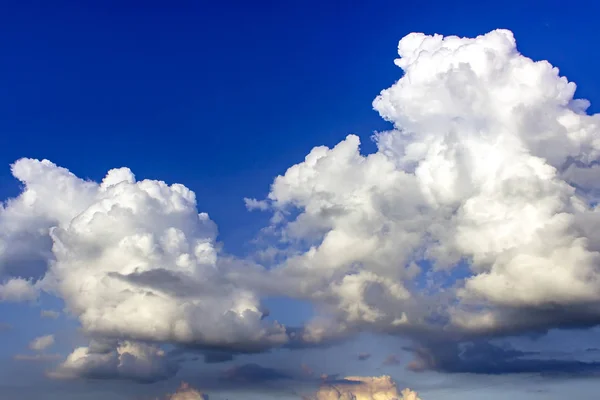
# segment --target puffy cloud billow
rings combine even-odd
[[[351,135],[332,148],[316,147],[300,162],[275,179],[265,203],[274,211],[273,224],[284,242],[297,251],[283,262],[276,273],[294,294],[323,304],[347,330],[364,329],[389,332],[463,337],[518,333],[555,327],[596,325],[600,320],[600,286],[597,184],[594,179],[600,152],[600,115],[586,115],[587,101],[574,99],[575,86],[546,61],[536,62],[518,53],[511,31],[497,30],[473,39],[411,33],[399,42],[396,64],[405,72],[401,79],[374,100],[373,105],[383,118],[394,123],[394,129],[376,134],[377,152],[362,156],[358,136]]]
[[[91,379],[126,379],[144,383],[149,383],[174,376],[179,366],[167,358],[164,351],[155,346],[137,342],[126,341],[115,343],[93,341],[88,347],[80,347],[76,349],[54,370],[48,373],[50,377],[60,379],[86,378]]]
[[[386,399],[403,400],[420,400],[417,393],[408,388],[398,391],[396,383],[389,376],[373,377],[365,377],[354,376],[347,377],[339,381],[323,384],[319,390],[313,395],[304,397],[305,400],[380,400]]]
[[[5,203],[0,214],[0,263],[2,273],[7,279],[0,291],[0,297],[16,300],[21,292],[45,290],[63,299],[69,313],[79,319],[84,332],[93,337],[256,351],[284,343],[287,337],[284,327],[263,320],[259,296],[239,279],[234,283],[229,281],[228,274],[243,276],[244,271],[236,271],[238,263],[219,263],[215,238],[217,233],[215,225],[206,214],[197,212],[195,194],[182,185],[150,180],[136,181],[132,172],[126,168],[110,170],[101,183],[84,180],[46,160],[21,159],[12,166],[13,175],[23,183],[23,193]],[[117,365],[116,352],[99,355],[80,347],[69,357],[61,369],[70,373],[81,368],[94,376],[121,374],[122,369],[112,366],[105,372],[104,364]],[[25,299],[33,297],[20,295]]]
[[[31,350],[41,351],[45,350],[55,344],[55,339],[54,335],[45,335],[36,338],[32,341],[31,342],[29,346]]]
[[[207,214],[198,212],[194,193],[182,185],[152,180],[137,181],[129,168],[111,169],[101,183],[84,180],[46,160],[21,159],[12,166],[13,175],[22,183],[23,192],[0,208],[0,301],[35,300],[42,289],[64,299],[67,311],[78,318],[84,331],[93,337],[118,340],[112,351],[101,353],[85,348],[75,350],[56,374],[135,377],[130,367],[146,363],[123,360],[123,354],[133,354],[134,360],[149,360],[162,342],[219,352],[258,351],[281,345],[299,346],[326,342],[359,331],[385,332],[419,338],[422,368],[438,368],[440,355],[430,356],[445,341],[475,340],[556,328],[593,326],[600,322],[600,216],[599,207],[600,115],[588,115],[588,101],[573,98],[577,87],[546,61],[535,62],[519,53],[511,31],[497,30],[475,38],[410,33],[399,42],[397,63],[404,75],[375,99],[372,106],[395,128],[375,135],[376,153],[361,155],[359,138],[351,134],[333,148],[315,147],[306,158],[275,179],[266,200],[246,199],[247,208],[273,212],[272,225],[264,232],[276,232],[281,242],[264,252],[284,259],[270,270],[221,254],[216,243],[217,228]],[[324,312],[302,330],[291,330],[265,319],[260,302],[264,294],[290,296],[311,301]],[[151,345],[154,350],[120,352],[120,349]],[[143,371],[165,371],[171,370],[144,366]]]

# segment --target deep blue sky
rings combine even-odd
[[[3,78],[0,93],[0,195],[17,192],[7,165],[20,157],[47,158],[81,176],[99,180],[110,167],[129,166],[139,177],[181,182],[197,192],[200,210],[208,212],[217,223],[229,250],[238,253],[248,249],[242,244],[254,235],[261,215],[246,212],[242,197],[264,197],[272,178],[303,157],[314,145],[333,145],[350,132],[361,135],[366,152],[373,148],[368,139],[373,131],[388,127],[371,108],[371,99],[401,76],[393,63],[398,39],[412,31],[472,36],[500,27],[514,30],[520,50],[532,58],[547,58],[582,87],[578,94],[593,99],[599,89],[596,21],[600,7],[592,1],[569,2],[552,0],[495,2],[451,1],[258,1],[181,1],[173,2],[145,1],[52,1],[4,1],[0,18],[0,73]]]
[[[248,243],[269,216],[246,212],[243,197],[264,197],[274,177],[301,160],[314,145],[334,145],[351,132],[361,136],[365,152],[374,149],[368,138],[374,131],[390,127],[371,109],[371,102],[379,92],[401,77],[395,64],[397,40],[412,31],[473,36],[501,27],[514,31],[520,51],[535,59],[547,59],[580,87],[578,96],[592,100],[592,111],[598,112],[600,101],[600,67],[598,18],[600,1],[521,0],[517,1],[247,1],[49,1],[3,0],[0,5],[0,200],[17,193],[18,185],[10,175],[9,164],[21,157],[47,158],[80,176],[100,180],[108,169],[127,165],[139,177],[183,183],[196,192],[200,211],[206,211],[217,224],[228,251],[239,255],[249,250]],[[28,338],[13,332],[0,348],[0,358],[25,347],[32,337],[55,330],[64,321],[38,320],[40,310],[2,304],[0,312],[14,322],[18,315],[35,327]]]

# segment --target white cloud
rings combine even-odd
[[[1,248],[12,249],[10,253],[0,253],[7,260],[24,259],[22,252],[39,255],[46,276],[35,285],[64,299],[68,311],[78,317],[86,333],[128,339],[158,341],[200,345],[231,346],[246,350],[266,348],[284,343],[287,339],[284,327],[263,321],[258,296],[242,283],[245,270],[235,271],[239,264],[228,262],[220,264],[215,243],[216,227],[207,214],[197,212],[195,194],[183,185],[150,180],[136,181],[132,172],[126,168],[110,170],[101,183],[81,180],[67,170],[46,161],[23,159],[13,165],[13,174],[24,183],[24,192],[7,203],[0,216],[8,222],[0,238]],[[16,298],[15,281],[26,291],[23,279],[8,281],[11,290],[0,291],[7,298]],[[16,249],[11,248],[18,238],[27,239]],[[235,282],[229,282],[227,273],[242,277]]]
[[[14,278],[10,278],[2,284],[0,284],[0,301],[13,302],[17,302],[32,301],[38,299],[39,292],[37,288],[33,285],[31,281],[18,277]]]
[[[344,399],[365,400],[395,399],[402,400],[420,400],[417,393],[407,388],[399,392],[395,383],[389,376],[373,377],[363,377],[354,376],[344,378],[343,382],[324,384],[311,398],[315,400],[340,400]]]
[[[518,53],[512,32],[499,30],[472,39],[413,33],[400,40],[396,64],[404,70],[404,76],[375,99],[373,105],[383,118],[392,122],[395,129],[375,135],[378,152],[365,156],[359,153],[359,138],[351,135],[333,148],[315,147],[305,159],[275,179],[267,199],[274,213],[274,228],[278,229],[284,242],[298,249],[274,274],[288,293],[317,301],[334,315],[336,330],[341,322],[355,328],[403,332],[446,330],[471,333],[512,332],[600,321],[600,270],[599,212],[590,195],[598,185],[593,175],[600,155],[600,115],[586,115],[587,101],[573,99],[575,87],[546,61],[536,62]],[[439,282],[449,275],[459,285],[441,290]],[[468,265],[467,277],[461,284],[462,266]],[[547,312],[550,308],[578,312]]]
[[[254,210],[260,210],[264,211],[268,209],[269,207],[267,202],[263,200],[260,201],[255,199],[249,198],[244,198],[244,201],[247,209],[251,211]]]
[[[41,336],[36,338],[29,344],[29,348],[33,350],[40,351],[42,351],[50,347],[54,344],[55,340],[54,335],[44,335],[46,336]]]
[[[60,168],[46,160],[38,161],[23,159],[14,163],[11,168],[12,174],[24,185],[23,192],[16,198],[10,199],[0,206],[0,281],[4,281],[2,290],[3,294],[0,299],[16,301],[26,301],[37,297],[38,284],[35,283],[45,275],[49,263],[53,258],[52,251],[52,242],[49,235],[49,229],[60,223],[67,223],[76,215],[91,203],[93,194],[94,184],[79,179],[64,168]]]
[[[89,347],[80,347],[74,350],[56,369],[49,373],[50,377],[58,379],[88,378],[95,379],[127,379],[142,382],[152,382],[169,378],[177,372],[178,367],[169,361],[164,352],[158,347],[137,342],[125,341],[114,344],[98,343],[91,343]]]

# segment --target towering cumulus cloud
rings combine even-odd
[[[375,98],[374,107],[395,129],[375,135],[378,152],[365,156],[359,153],[359,138],[351,135],[333,148],[316,147],[300,162],[274,181],[266,202],[275,213],[273,221],[283,241],[297,249],[276,271],[296,296],[314,299],[335,314],[335,330],[372,329],[378,331],[435,334],[443,329],[445,337],[507,334],[565,326],[591,325],[600,322],[599,216],[597,204],[600,115],[586,115],[587,101],[574,99],[575,87],[546,61],[536,62],[518,53],[511,31],[497,30],[473,39],[411,33],[399,42],[396,64],[405,72],[402,78]]]

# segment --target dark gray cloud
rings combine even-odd
[[[414,359],[409,363],[408,368],[414,371],[421,371],[430,370],[448,373],[499,374],[522,373],[559,374],[580,374],[600,372],[600,362],[587,362],[569,359],[550,359],[537,352],[527,352],[508,347],[501,347],[486,341],[476,341],[472,342],[451,342],[421,343],[411,347],[404,347],[408,351],[414,354]]]

